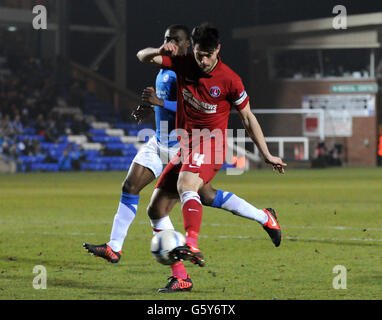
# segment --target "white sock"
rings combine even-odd
[[[165,216],[165,217],[157,219],[150,219],[151,224],[153,231],[154,236],[155,234],[164,230],[174,230],[174,227],[169,216]]]
[[[117,212],[115,215],[109,242],[108,243],[112,250],[118,252],[122,250],[123,244],[130,226],[135,217],[137,209],[138,204],[139,196],[129,195],[125,193],[122,193],[121,201],[118,208]]]
[[[231,212],[236,215],[250,219],[259,222],[262,226],[268,221],[268,217],[266,213],[262,210],[255,207],[243,199],[240,198],[234,194],[227,192],[223,192],[219,190],[217,191],[222,193],[216,195],[220,197],[219,201],[216,201],[214,207],[221,208]]]

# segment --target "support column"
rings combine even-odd
[[[115,9],[118,14],[120,24],[119,28],[120,36],[115,48],[115,80],[118,86],[125,89],[127,85],[127,50],[126,19],[127,12],[126,11],[127,3],[123,0],[115,0]]]
[[[55,51],[56,57],[55,61],[57,65],[55,65],[57,76],[57,80],[59,85],[65,85],[66,73],[67,69],[67,65],[70,59],[69,48],[69,29],[70,19],[69,4],[69,0],[60,0],[56,2],[57,14],[57,18],[56,45]]]

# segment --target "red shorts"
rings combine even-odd
[[[177,183],[180,172],[185,171],[194,173],[198,173],[204,184],[206,184],[212,180],[223,164],[225,156],[225,151],[224,144],[215,145],[215,139],[212,139],[206,142],[200,143],[197,147],[189,148],[182,147],[178,153],[168,164],[163,171],[155,187],[174,193],[177,193]]]

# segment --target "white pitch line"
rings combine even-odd
[[[285,225],[281,225],[282,229],[312,229],[335,230],[354,230],[363,231],[364,229],[368,231],[382,231],[382,228],[361,226],[357,227],[351,226],[324,226],[326,225],[318,226],[307,226]],[[89,221],[78,221],[74,223],[72,222],[55,222],[55,225],[66,225],[73,224],[78,225],[87,224],[85,225],[92,224],[111,224],[113,220],[93,220]],[[251,227],[251,223],[247,224],[237,223],[203,223],[203,225],[215,227],[232,227],[230,228],[247,226]],[[47,222],[43,220],[31,220],[27,223],[34,223],[39,224],[42,226]],[[150,227],[150,221],[137,221],[132,224],[146,225]],[[6,224],[10,222],[5,219],[0,219],[0,224]],[[257,225],[256,221],[253,221],[254,224]]]
[[[382,231],[382,228],[368,227],[359,226],[361,227],[340,226],[305,226],[285,225],[281,225],[282,229],[284,228],[287,229],[317,229],[338,230],[355,230],[362,231],[365,229],[368,231]],[[251,226],[251,224],[245,224],[245,225],[237,223],[235,224],[213,223],[201,223],[204,225],[215,227],[229,227],[233,228],[234,227]],[[140,221],[139,224],[146,224],[146,222]],[[254,223],[257,221],[253,221]]]
[[[291,237],[287,236],[285,237],[287,240],[296,241],[353,241],[378,242],[382,242],[382,239],[378,239],[362,238],[309,238]]]
[[[364,229],[368,231],[382,231],[382,228],[366,227],[357,227],[337,226],[291,226],[285,225],[287,226],[281,226],[285,228],[306,229],[318,229],[345,230],[362,230]]]
[[[368,227],[359,226],[361,227],[339,226],[303,226],[285,225],[281,225],[281,228],[289,229],[317,229],[338,230],[355,230],[362,231],[365,229],[368,231],[382,231],[382,228]],[[251,224],[245,224],[245,225],[237,223],[233,224],[215,223],[206,223],[202,222],[203,226],[204,225],[215,227],[228,227],[235,228],[233,227],[251,226]],[[137,222],[137,223],[142,225],[147,224],[147,222],[141,221]],[[253,221],[254,223],[257,221]],[[254,224],[257,225],[258,223]]]
[[[287,236],[282,239],[284,239],[294,241],[361,241],[378,242],[382,242],[382,239],[360,238],[320,238],[312,237],[314,238],[294,237]],[[256,238],[249,236],[228,236],[222,235],[211,237],[207,235],[201,235],[198,237],[203,238],[209,238],[230,239],[250,239],[259,240],[263,240],[266,238],[262,238],[256,237]]]
[[[284,239],[291,241],[331,241],[335,242],[342,241],[347,241],[370,242],[382,242],[382,239],[362,238],[328,238],[306,237],[308,238],[302,237],[297,237],[285,236]],[[36,234],[52,236],[94,236],[98,235],[105,236],[109,235],[105,233],[97,233],[75,232],[48,232],[46,231],[41,233],[37,232],[27,232],[22,231],[18,232],[13,232],[13,234]],[[238,236],[230,235],[216,235],[212,236],[208,235],[201,235],[198,237],[207,239],[211,238],[212,239],[241,239],[264,240],[268,239],[264,238],[250,236],[236,235]]]
[[[95,233],[90,233],[74,232],[70,232],[64,233],[66,232],[61,233],[57,232],[44,232],[41,234],[48,235],[63,235],[80,236],[91,236],[98,235]]]

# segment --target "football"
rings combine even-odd
[[[170,265],[176,263],[177,261],[171,258],[169,254],[174,248],[185,245],[185,238],[182,233],[174,230],[165,230],[158,233],[152,238],[151,245],[151,252],[155,259],[160,263],[166,265]]]

